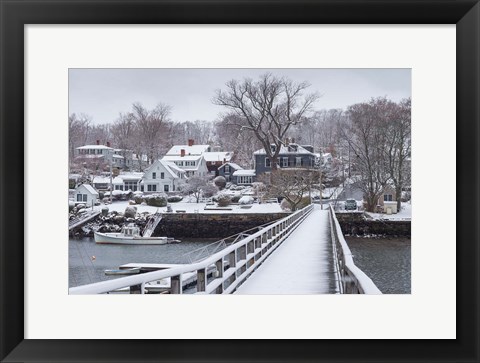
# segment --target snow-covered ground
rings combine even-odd
[[[253,213],[277,213],[284,212],[278,203],[250,204],[252,208],[243,208],[239,205],[231,205],[225,208],[217,208],[216,205],[208,205],[205,203],[183,202],[172,203],[169,203],[174,213],[178,211],[185,211],[185,213],[234,213],[238,214]],[[110,211],[124,212],[126,207],[129,205],[128,201],[114,201],[112,204],[95,206],[94,209],[100,210],[107,205]],[[162,213],[167,213],[167,207],[161,207],[160,208],[144,205],[134,205],[137,209],[137,213],[142,213],[144,212],[155,213],[157,210]]]
[[[411,221],[411,213],[412,209],[411,202],[402,202],[401,207],[401,211],[395,214],[393,214],[387,215],[389,214],[375,213],[367,212],[365,213],[374,219],[393,220],[400,220]]]

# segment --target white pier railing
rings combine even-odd
[[[352,254],[344,237],[339,223],[336,217],[333,206],[330,204],[329,208],[331,232],[331,236],[333,245],[335,261],[337,265],[337,269],[341,283],[340,289],[342,294],[382,294],[378,288],[366,274],[356,266],[353,260]]]
[[[112,292],[119,289],[130,288],[130,293],[146,293],[145,285],[152,282],[170,278],[170,293],[179,294],[183,293],[183,276],[187,275],[196,274],[196,293],[207,294],[225,294],[232,293],[292,232],[312,211],[314,205],[310,205],[290,215],[271,224],[216,253],[198,262],[168,269],[145,273],[87,285],[69,288],[69,294],[100,294]]]

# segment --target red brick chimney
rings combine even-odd
[[[181,152],[180,156],[183,157],[185,156],[185,149],[182,149],[180,150]]]
[[[190,147],[194,145],[194,139],[188,139],[188,146]]]
[[[100,140],[96,140],[96,145],[99,145],[100,144]]]

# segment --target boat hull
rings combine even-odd
[[[130,236],[126,236],[121,233],[103,233],[95,232],[94,234],[95,242],[99,244],[112,244],[135,245],[161,245],[171,243],[176,243],[180,241],[177,241],[172,238],[162,237],[148,237]]]

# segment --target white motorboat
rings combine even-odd
[[[179,243],[180,241],[173,238],[167,237],[140,236],[140,229],[132,224],[127,225],[122,228],[121,232],[117,233],[105,233],[95,232],[94,234],[95,242],[101,244],[115,244],[138,245],[159,245],[171,243]]]

